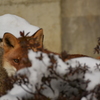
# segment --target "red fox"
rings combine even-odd
[[[31,63],[28,57],[28,51],[29,47],[27,45],[26,41],[22,40],[25,38],[27,41],[28,39],[29,44],[32,45],[33,45],[31,49],[34,49],[32,50],[37,51],[37,48],[42,48],[43,44],[42,41],[43,43],[43,33],[41,28],[39,31],[32,36],[30,37],[26,36],[28,37],[23,37],[17,38],[13,35],[9,33],[5,33],[3,37],[3,44],[2,46],[4,50],[3,61],[3,66],[7,71],[9,76],[13,75],[14,73],[15,75],[15,72],[22,68],[26,67],[30,67],[31,65]],[[37,44],[40,44],[36,46],[33,46]]]
[[[28,50],[31,49],[34,51],[40,51],[44,52],[48,54],[48,53],[52,53],[58,55],[63,59],[62,55],[58,54],[59,53],[54,53],[45,49],[43,49],[43,31],[41,28],[40,30],[36,32],[33,36],[29,37],[27,36],[23,36],[19,38],[17,38],[13,35],[9,33],[5,33],[3,37],[3,43],[2,47],[4,48],[3,63],[3,67],[7,70],[9,76],[14,75],[12,74],[16,74],[14,73],[22,68],[29,67],[31,66],[31,63],[28,57]],[[67,55],[64,60],[65,62],[68,58],[69,59],[77,57],[82,57],[86,55],[73,54],[75,55]]]

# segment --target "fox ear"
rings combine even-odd
[[[39,29],[34,35],[32,35],[33,40],[34,38],[34,44],[38,44],[35,49],[34,47],[32,48],[35,52],[37,48],[42,48],[43,46],[43,40],[44,36],[43,33],[43,29]]]
[[[9,33],[5,33],[3,37],[3,46],[5,51],[6,49],[6,51],[10,49],[15,47],[16,45],[17,43],[18,45],[18,39],[13,35]]]

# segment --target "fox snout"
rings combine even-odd
[[[20,65],[15,69],[19,70],[26,67],[31,67],[32,65],[31,61],[27,58],[22,58],[20,62]]]

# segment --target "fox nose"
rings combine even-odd
[[[32,65],[31,61],[28,61],[27,67],[31,67]]]

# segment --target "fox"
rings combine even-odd
[[[5,33],[2,40],[2,47],[4,51],[2,65],[6,70],[8,74],[8,76],[11,76],[15,74],[16,72],[17,71],[23,68],[27,67],[31,67],[31,62],[28,57],[28,50],[31,49],[36,52],[38,49],[43,47],[43,30],[41,29],[39,30],[32,36],[26,36],[25,38],[25,36],[17,38],[12,34],[10,33]],[[28,46],[31,45],[33,46]],[[34,46],[35,45],[37,46]]]
[[[4,49],[3,60],[3,64],[2,64],[3,66],[6,70],[9,76],[14,75],[15,75],[16,72],[21,69],[27,67],[31,67],[31,62],[28,57],[28,50],[31,49],[35,52],[40,51],[48,54],[52,53],[56,55],[60,55],[58,56],[60,57],[65,61],[73,58],[80,57],[85,57],[85,55],[75,54],[67,55],[65,56],[64,54],[65,57],[59,53],[56,53],[43,48],[43,37],[44,39],[43,30],[41,29],[37,31],[34,35],[30,36],[26,36],[22,35],[22,37],[16,38],[13,34],[9,33],[5,33],[3,37],[2,44],[2,48]],[[24,34],[23,32],[22,34]]]

